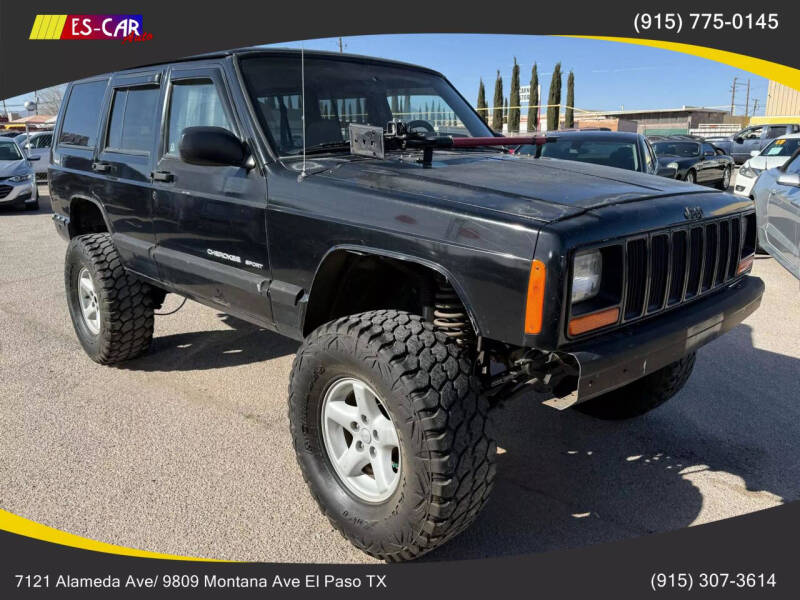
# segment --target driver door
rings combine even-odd
[[[153,254],[165,279],[188,296],[234,315],[270,327],[272,313],[267,292],[270,279],[266,231],[266,181],[259,169],[242,166],[189,164],[181,158],[179,150],[180,137],[185,128],[195,126],[213,126],[225,128],[241,139],[243,130],[234,109],[222,69],[218,66],[183,65],[170,68],[158,156],[153,174],[153,206],[156,247]]]

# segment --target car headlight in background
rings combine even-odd
[[[18,183],[32,180],[32,174],[27,174],[29,175],[22,175],[14,176],[9,178],[8,181],[16,183]]]
[[[738,173],[740,175],[747,178],[757,178],[761,171],[753,168],[749,166],[745,165],[745,166],[741,167]]]
[[[591,250],[579,252],[574,256],[573,269],[572,294],[571,299],[573,304],[595,297],[599,293],[602,271],[602,253],[598,250]]]
[[[679,165],[678,163],[673,161],[667,164],[667,168],[673,168],[677,170],[675,171],[679,170]]]

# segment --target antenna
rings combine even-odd
[[[302,126],[303,160],[301,173],[298,180],[301,181],[306,177],[306,125],[305,102],[305,88],[304,65],[304,46],[301,42],[301,90],[302,112],[302,116],[301,120]]]

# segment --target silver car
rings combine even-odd
[[[38,157],[27,158],[16,143],[8,138],[0,138],[0,206],[23,206],[28,210],[37,210],[39,206],[37,185],[31,161],[39,161]]]
[[[758,228],[759,246],[765,250],[793,275],[800,280],[800,150],[797,150],[783,166],[765,171],[760,175],[753,188],[753,195],[755,200]]]

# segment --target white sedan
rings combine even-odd
[[[751,158],[741,166],[736,176],[733,194],[753,198],[752,190],[760,174],[766,170],[782,166],[800,146],[800,134],[789,134],[775,139],[761,151],[753,151]]]

